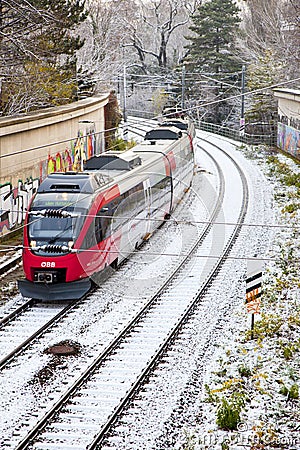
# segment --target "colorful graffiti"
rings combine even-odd
[[[39,185],[39,180],[29,179],[23,183],[20,179],[16,188],[9,183],[0,186],[0,234],[4,234],[16,225],[20,225],[24,219],[31,197],[36,191]]]
[[[73,170],[82,170],[84,162],[88,159],[96,154],[96,138],[94,126],[94,122],[84,122],[84,120],[81,124],[83,128],[78,132],[78,136],[74,143],[72,147],[73,165]]]
[[[59,152],[54,156],[48,156],[46,173],[49,174],[53,172],[57,172],[75,170],[71,152],[67,149],[66,148],[63,152]],[[39,173],[44,174],[45,172],[44,167]],[[44,179],[44,176],[42,175],[40,180]],[[41,162],[42,166],[45,162]]]
[[[47,175],[53,172],[68,171],[79,171],[83,169],[83,165],[86,160],[96,154],[96,140],[94,127],[90,126],[83,130],[79,130],[77,139],[71,142],[70,148],[65,148],[62,152],[58,152],[53,156],[49,155],[46,160],[40,161],[39,166],[39,178],[35,179],[30,178],[25,181],[19,180],[17,186],[14,186],[9,182],[0,185],[0,235],[4,234],[14,227],[22,223],[31,198],[37,190],[40,183]]]
[[[300,131],[287,125],[282,123],[278,123],[278,134],[277,143],[278,147],[284,151],[289,153],[300,160]]]
[[[86,126],[84,130],[79,130],[77,138],[71,143],[71,149],[65,149],[62,153],[58,153],[54,156],[49,155],[47,163],[47,174],[57,171],[69,171],[67,170],[79,171],[83,170],[83,166],[85,161],[96,154],[96,137],[95,133],[94,126]]]

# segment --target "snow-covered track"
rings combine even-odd
[[[4,275],[10,270],[17,267],[21,262],[22,260],[21,250],[17,250],[14,254],[13,256],[10,256],[2,262],[0,264],[0,276]]]
[[[126,413],[126,408],[131,404],[133,399],[137,396],[140,388],[146,385],[151,373],[167,350],[172,344],[183,326],[193,313],[198,306],[204,296],[218,274],[226,259],[234,245],[239,234],[247,211],[249,193],[246,178],[241,169],[231,156],[227,155],[238,170],[242,182],[243,192],[239,215],[235,226],[219,258],[209,269],[206,274],[206,278],[200,289],[196,287],[197,292],[190,302],[186,302],[185,308],[177,323],[165,338],[154,356],[148,366],[139,377],[135,383],[125,396],[103,428],[95,438],[92,444],[88,446],[89,450],[96,449],[105,448],[105,439],[109,434],[115,424],[121,419],[122,415]],[[182,280],[180,280],[178,296],[176,297],[177,301],[183,302],[182,294],[184,294],[191,290],[191,280],[186,277]],[[163,322],[171,319],[165,315],[157,313],[152,323],[159,323],[159,318],[162,318]],[[194,273],[200,272],[202,268],[198,267],[199,259],[193,268]],[[174,293],[169,290],[162,294],[173,299]],[[169,306],[170,310],[177,308],[171,300]],[[204,141],[212,145],[216,146],[208,141]]]
[[[74,305],[74,301],[67,304],[52,304],[40,303],[36,300],[30,299],[10,314],[2,319],[0,323],[0,340],[1,344],[0,353],[0,370],[2,370],[16,357],[27,349],[29,345],[33,343],[35,339],[37,339],[55,323],[65,316]]]
[[[220,220],[220,204],[216,207],[202,236],[181,265],[180,272],[173,273],[172,282],[155,296],[92,364],[88,368],[57,403],[42,418],[16,448],[55,449],[70,448],[74,449],[97,448],[103,440],[106,434],[143,383],[151,371],[197,305],[215,277],[231,249],[240,230],[241,224],[246,212],[248,193],[246,181],[232,159],[231,163],[239,171],[243,192],[236,225],[226,240],[219,257],[206,260],[202,257],[211,245],[214,235],[218,234],[218,225],[212,223]]]
[[[158,126],[158,122],[154,120],[150,121],[147,121],[140,119],[132,117],[129,117],[127,121],[128,129],[132,134],[137,136],[140,137],[144,137],[147,130],[148,131],[151,127],[156,127]]]
[[[194,313],[189,316],[173,341],[166,349],[161,359],[149,376],[142,389],[134,394],[122,414],[118,416],[115,422],[98,448],[105,450],[116,448],[120,450],[134,450],[138,448],[145,448],[152,450],[178,448],[178,435],[184,436],[184,430],[198,422],[197,417],[203,382],[203,374],[211,356],[222,343],[223,335],[232,322],[231,312],[241,299],[236,295],[235,283],[243,283],[243,271],[236,273],[231,273],[232,265],[238,265],[242,262],[234,259],[236,254],[240,255],[240,246],[246,235],[250,238],[244,228],[239,234],[237,242],[229,256],[220,267],[218,275],[207,288],[196,305]],[[238,224],[240,220],[244,218],[245,208],[236,216],[231,215],[239,208],[240,203],[236,203],[238,196],[239,186],[234,179],[234,174],[223,160],[220,147],[215,147],[208,139],[204,139],[201,132],[201,140],[207,151],[212,154],[219,161],[223,168],[227,184],[232,185],[230,189],[230,199],[224,207],[227,211],[222,220],[224,228],[231,228],[234,222]],[[248,188],[242,170],[238,170],[244,180],[240,191],[244,190],[243,201],[246,208],[253,187],[246,169],[245,174],[250,182]],[[245,165],[235,152],[231,150],[232,144],[228,145],[224,142],[223,148],[227,148],[245,171]],[[247,245],[244,241],[243,250],[247,249]],[[237,236],[236,234],[233,238],[233,244]]]
[[[71,388],[44,417],[36,426],[24,441],[19,448],[26,448],[28,442],[32,439],[32,435],[40,431],[40,430],[50,419],[68,400],[83,382],[92,375],[92,371],[97,369],[95,368],[103,363],[104,358],[109,358],[110,354],[115,351],[116,347],[122,342],[127,333],[131,330],[131,333],[135,334],[134,327],[139,328],[141,319],[146,312],[151,313],[151,309],[155,307],[155,302],[173,279],[176,286],[176,279],[178,273],[185,263],[191,256],[191,255],[204,240],[212,226],[213,221],[221,209],[224,192],[224,182],[220,168],[215,160],[214,163],[218,169],[220,181],[219,186],[219,191],[213,208],[208,218],[208,223],[204,226],[196,239],[189,243],[189,247],[185,248],[184,252],[186,255],[175,267],[164,283],[157,291],[155,295],[151,297],[143,308],[121,333],[111,342],[105,350],[93,363],[86,371],[79,380],[77,380]],[[166,304],[164,306],[170,309],[170,305]],[[178,311],[174,309],[175,317]],[[48,442],[46,446],[47,449]]]

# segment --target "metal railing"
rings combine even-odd
[[[154,119],[154,113],[150,111],[146,111],[131,109],[127,109],[127,113],[128,115],[143,118],[150,119]]]
[[[248,145],[255,145],[264,144],[271,147],[276,145],[277,141],[277,137],[275,133],[269,134],[258,135],[250,134],[246,133],[242,134],[237,130],[220,125],[215,124],[201,121],[196,123],[196,128],[205,131],[220,135],[231,139],[237,141],[244,143]],[[137,110],[131,109],[126,112],[130,115],[143,118],[149,119],[154,118],[153,112]]]
[[[236,130],[219,125],[214,124],[200,121],[195,126],[201,130],[206,131],[226,137],[238,141],[242,142],[249,145],[253,145],[264,144],[270,146],[276,145],[277,137],[275,133],[270,134],[256,135],[245,133],[241,134],[238,130]]]

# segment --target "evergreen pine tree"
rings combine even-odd
[[[0,61],[0,72],[4,73],[2,88],[2,114],[17,114],[49,106],[67,103],[77,98],[76,64],[76,53],[84,43],[77,32],[78,25],[85,20],[86,16],[84,9],[85,0],[23,0],[7,0],[4,6],[0,0],[1,30],[5,33],[0,41],[1,54]]]
[[[86,17],[84,10],[84,6],[85,0],[31,0],[31,4],[38,9],[47,12],[50,18],[50,22],[44,21],[39,30],[35,31],[36,45],[36,50],[39,55],[45,59],[53,61],[63,56],[69,61],[75,58],[76,51],[80,49],[84,43],[76,32],[76,28]]]
[[[234,41],[240,20],[239,13],[239,9],[235,4],[234,0],[211,0],[199,6],[196,12],[192,17],[193,24],[189,29],[195,34],[186,38],[192,42],[187,48],[188,52],[187,62],[192,69],[196,71],[206,71],[215,73],[226,72],[231,72],[235,70],[237,62],[234,52]]]
[[[277,102],[273,94],[272,90],[267,88],[279,82],[282,71],[282,66],[278,63],[274,65],[274,55],[271,50],[267,50],[263,56],[259,58],[257,62],[250,65],[247,71],[247,89],[249,92],[253,91],[253,94],[247,99],[246,119],[246,123],[248,123],[247,132],[254,134],[270,134],[274,133],[274,127],[277,120]]]
[[[237,82],[236,77],[232,77],[233,73],[241,69],[242,63],[235,54],[234,42],[236,34],[239,28],[240,17],[239,16],[239,9],[236,5],[234,0],[209,0],[199,6],[192,17],[192,24],[189,29],[194,33],[186,38],[191,42],[187,47],[187,56],[185,61],[188,72],[193,74],[197,73],[208,76],[201,79],[202,83],[198,84],[195,83],[195,75],[190,76],[193,82],[189,89],[193,97],[204,102],[215,100],[216,104],[200,112],[203,118],[205,115],[205,120],[217,123],[223,123],[225,119],[229,117],[233,107],[224,101],[224,92],[228,89],[228,96],[235,94],[228,86],[233,82]],[[221,99],[223,103],[216,103]]]

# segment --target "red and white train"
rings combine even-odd
[[[19,280],[19,289],[23,296],[47,301],[80,298],[89,291],[99,273],[108,267],[115,267],[131,254],[147,237],[171,215],[177,204],[191,185],[194,165],[193,142],[195,134],[193,125],[189,120],[169,119],[156,128],[146,133],[144,141],[130,150],[123,152],[114,152],[110,151],[87,160],[83,172],[52,173],[41,184],[32,199],[25,221],[23,245],[23,265],[26,280]]]

